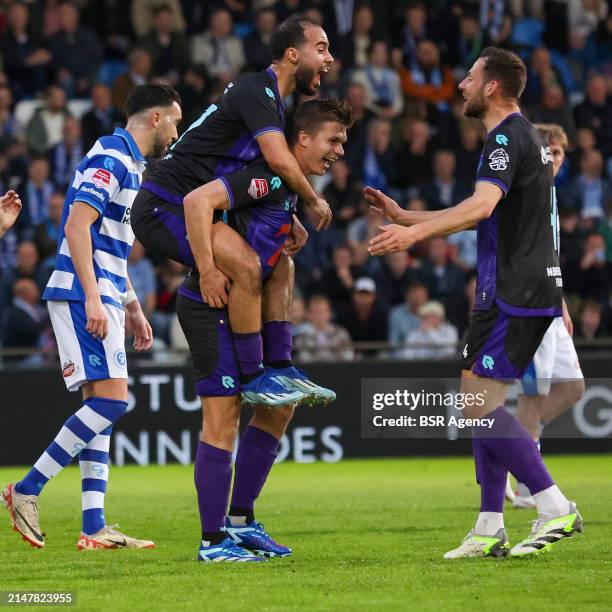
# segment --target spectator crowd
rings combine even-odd
[[[266,69],[271,60],[268,43],[278,23],[298,10],[325,27],[336,63],[323,80],[320,96],[345,98],[356,116],[345,147],[346,155],[315,186],[331,205],[335,217],[331,229],[318,233],[307,209],[300,212],[310,240],[296,258],[296,286],[293,315],[296,353],[305,360],[339,360],[377,353],[409,360],[454,357],[468,322],[475,291],[476,241],[474,230],[436,239],[381,259],[368,256],[367,244],[382,222],[361,195],[364,184],[380,189],[409,210],[440,210],[458,203],[471,193],[485,133],[479,121],[463,117],[457,86],[485,45],[501,46],[519,52],[528,69],[528,81],[520,106],[531,121],[560,124],[569,136],[567,159],[556,181],[561,237],[561,264],[567,303],[575,321],[575,336],[589,341],[612,334],[612,0],[369,0],[25,0],[7,0],[0,5],[0,190],[17,190],[24,205],[17,223],[0,241],[0,342],[4,348],[46,348],[53,345],[40,295],[52,271],[65,191],[80,160],[97,138],[124,124],[124,101],[135,86],[153,80],[173,84],[182,96],[185,129],[241,72]],[[132,283],[161,343],[178,345],[174,305],[184,270],[135,244],[128,264]]]

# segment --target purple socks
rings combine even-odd
[[[491,429],[475,428],[473,443],[477,480],[481,487],[481,512],[502,512],[507,471],[511,472],[519,482],[525,483],[532,495],[550,487],[554,483],[543,461],[536,443],[528,432],[504,407],[500,406],[485,417],[495,419]]]
[[[225,519],[232,475],[232,453],[200,441],[197,450],[194,469],[194,479],[198,497],[198,503],[203,534],[220,532],[225,525]]]
[[[264,323],[263,330],[263,339],[265,350],[265,360],[266,364],[273,364],[277,363],[284,364],[290,364],[292,352],[292,324],[288,321],[269,321]]]
[[[243,334],[233,333],[232,336],[234,342],[241,375],[252,378],[257,375],[260,371],[263,372],[263,344],[261,332],[255,332],[253,333]]]
[[[504,465],[516,478],[520,482],[525,484],[533,495],[555,484],[554,483],[543,461],[536,443],[526,429],[501,405],[500,407],[485,416],[495,419],[492,428],[487,433],[487,437],[482,437],[482,443],[492,457],[498,462]]]
[[[473,450],[475,461],[476,473],[476,477],[481,489],[481,502],[480,511],[502,513],[504,504],[506,480],[508,471],[503,465],[493,459],[484,445],[484,440],[481,438],[472,438]]]
[[[278,453],[279,440],[265,431],[249,425],[240,439],[236,458],[235,475],[231,504],[232,508],[238,508],[252,510],[257,499],[264,485]]]

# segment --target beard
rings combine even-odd
[[[295,75],[296,87],[297,92],[306,96],[313,96],[318,92],[312,83],[316,73],[313,69],[303,66],[299,66],[296,71]]]
[[[465,103],[464,111],[464,115],[467,117],[480,119],[484,115],[487,110],[487,103],[482,91],[481,91],[478,96],[473,98]]]
[[[152,148],[151,157],[158,158],[162,157],[168,149],[170,143],[167,142],[156,135],[155,139],[153,143]]]

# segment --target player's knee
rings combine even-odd
[[[214,446],[221,448],[232,448],[238,433],[239,425],[239,419],[229,416],[221,417],[217,414],[215,418],[205,418],[203,425],[203,437],[206,442]]]
[[[573,405],[577,403],[583,396],[585,392],[585,384],[584,379],[577,379],[568,384],[567,395],[566,395],[569,405]]]
[[[260,294],[262,286],[262,268],[260,260],[257,254],[243,260],[239,274],[239,281],[246,290],[253,294]]]

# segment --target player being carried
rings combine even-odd
[[[229,512],[226,516],[232,474],[231,461],[239,424],[241,404],[240,399],[239,368],[232,347],[226,309],[222,304],[221,296],[211,292],[205,304],[200,288],[201,283],[196,273],[188,277],[180,288],[177,300],[177,314],[190,348],[195,370],[196,390],[201,399],[203,414],[202,436],[195,460],[195,476],[202,530],[202,540],[198,557],[202,561],[257,561],[263,559],[249,551],[268,557],[290,555],[292,550],[276,543],[255,519],[254,504],[262,489],[277,455],[279,442],[293,414],[294,407],[290,404],[273,411],[268,406],[256,405],[254,415],[240,439],[236,460],[234,484]],[[263,320],[288,320],[293,290],[293,261],[283,252],[297,197],[284,184],[262,196],[255,204],[250,192],[253,180],[270,183],[275,175],[260,158],[243,170],[227,175],[198,188],[185,197],[189,237],[199,269],[211,268],[217,258],[217,243],[211,226],[214,210],[228,210],[228,223],[250,244],[243,247],[254,252],[262,262],[264,281]],[[287,135],[291,150],[305,175],[321,175],[344,154],[343,145],[346,141],[346,131],[352,124],[352,110],[345,101],[319,99],[305,102],[297,107]],[[291,337],[290,333],[279,349],[272,345],[266,360],[283,365],[291,360]],[[189,212],[192,208],[201,214],[191,224]],[[213,227],[224,225],[218,221]]]
[[[153,548],[154,542],[132,538],[106,525],[104,504],[108,475],[109,444],[113,426],[128,408],[127,361],[125,351],[125,330],[134,335],[134,349],[141,351],[149,349],[153,340],[151,328],[142,311],[127,274],[127,260],[134,238],[129,219],[131,206],[140,186],[146,156],[161,156],[177,135],[177,126],[182,117],[178,94],[167,85],[147,84],[136,88],[126,102],[127,126],[99,139],[78,166],[66,196],[59,236],[55,268],[44,292],[57,342],[64,381],[69,391],[82,390],[82,407],[66,421],[53,441],[22,480],[5,488],[2,495],[15,529],[32,545],[39,548],[45,545],[39,522],[38,498],[46,483],[78,455],[82,481],[82,532],[77,544],[78,549]]]
[[[562,301],[563,316],[555,318],[546,332],[522,381],[523,392],[519,397],[517,409],[517,418],[530,433],[538,445],[542,427],[549,423],[576,403],[584,395],[585,385],[577,354],[572,340],[573,324],[564,300]],[[555,177],[565,161],[565,155],[568,145],[568,136],[560,125],[553,124],[535,124],[550,149],[553,162],[553,173]],[[509,497],[515,508],[536,508],[535,503],[526,485],[518,481],[516,495]],[[559,250],[559,233],[557,228],[556,246]]]
[[[459,87],[464,97],[465,116],[480,118],[488,133],[477,172],[475,192],[470,198],[444,211],[402,211],[396,203],[377,191],[366,188],[366,195],[376,209],[394,223],[381,227],[381,234],[371,240],[370,253],[379,255],[409,248],[417,242],[436,236],[442,236],[477,226],[478,255],[476,299],[463,352],[462,392],[477,394],[486,398],[483,406],[466,406],[464,411],[467,418],[493,417],[492,429],[473,428],[473,445],[477,477],[481,490],[481,510],[475,525],[459,547],[446,553],[444,558],[537,554],[582,528],[582,519],[574,503],[569,502],[551,478],[532,436],[504,406],[508,384],[523,375],[552,321],[562,314],[562,287],[556,240],[557,213],[552,186],[552,157],[538,130],[521,115],[518,102],[526,81],[526,68],[519,57],[505,50],[489,47],[483,51]],[[510,549],[503,519],[504,495],[508,471],[528,487],[536,505],[538,516],[528,537]]]
[[[261,182],[255,176],[248,192],[254,203],[285,184],[309,206],[321,220],[318,229],[327,227],[331,220],[331,212],[327,203],[315,194],[288,147],[284,134],[285,112],[283,99],[295,91],[312,97],[319,89],[321,73],[326,72],[333,61],[324,29],[301,15],[295,15],[281,24],[273,35],[271,45],[273,64],[263,72],[244,75],[229,84],[220,99],[209,107],[186,131],[148,177],[134,203],[132,214],[132,224],[137,238],[148,248],[189,266],[195,265],[187,233],[183,200],[188,193],[214,179],[243,168],[247,163],[263,156],[273,174],[271,181]],[[215,227],[215,268],[210,260],[208,268],[199,269],[202,295],[217,294],[228,306],[232,335],[240,367],[240,377],[245,400],[272,406],[282,405],[308,397],[298,388],[307,387],[323,401],[331,392],[315,385],[295,369],[280,374],[264,368],[262,363],[263,345],[281,347],[291,335],[289,321],[273,321],[264,326],[262,339],[261,310],[261,267],[253,251],[246,248],[244,240],[229,226]],[[307,235],[295,217],[287,230],[296,243],[303,244]],[[228,295],[218,287],[226,282],[226,276],[232,283]],[[293,380],[290,387],[282,380]]]

